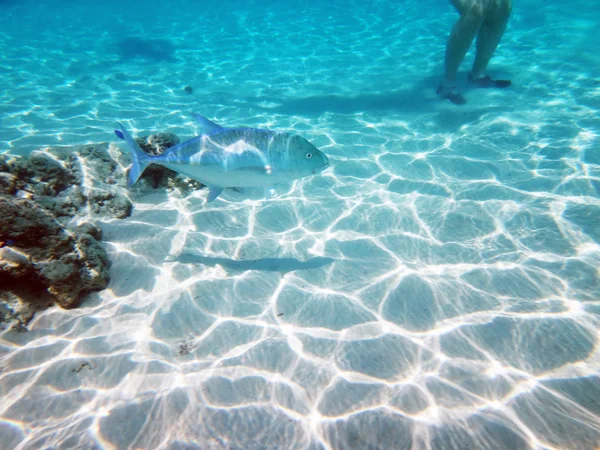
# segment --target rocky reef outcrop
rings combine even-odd
[[[69,231],[48,211],[31,199],[14,197],[4,194],[0,194],[0,274],[0,319],[7,321],[16,321],[21,327],[25,326],[36,310],[55,304],[67,309],[77,305],[83,294],[104,289],[108,285],[110,261],[105,250],[93,235],[99,236],[99,231],[90,225],[77,232]]]
[[[17,197],[31,199],[57,217],[61,221],[69,220],[86,208],[94,213],[117,218],[124,218],[130,216],[132,209],[132,203],[118,188],[123,178],[123,170],[109,153],[107,144],[98,144],[72,147],[57,147],[36,151],[27,157],[0,157],[0,192]]]
[[[126,150],[110,144],[96,144],[68,147],[50,147],[33,152],[27,156],[0,156],[0,325],[8,323],[23,330],[36,311],[54,305],[66,308],[76,307],[86,293],[105,289],[109,282],[110,260],[101,242],[101,230],[93,223],[97,220],[123,219],[131,215],[133,205],[128,196],[142,195],[155,188],[186,190],[201,188],[202,184],[186,178],[166,168],[152,165],[145,172],[140,183],[129,189],[125,188],[127,171],[132,159]],[[159,133],[137,139],[140,147],[150,155],[158,155],[180,142],[176,135],[169,133]]]
[[[132,203],[118,188],[124,176],[124,171],[109,153],[107,144],[74,147],[50,148],[34,152],[28,156],[0,157],[0,323],[9,324],[18,329],[24,329],[36,311],[54,305],[66,308],[76,307],[86,293],[102,290],[108,285],[110,262],[107,254],[100,242],[101,230],[92,223],[95,218],[102,217],[126,218],[131,214]]]

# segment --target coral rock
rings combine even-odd
[[[92,211],[97,214],[108,215],[119,219],[123,219],[131,215],[133,206],[127,197],[117,192],[111,191],[105,191],[95,190],[89,197],[89,204]]]
[[[60,224],[52,214],[31,200],[12,196],[0,195],[0,215],[4,218],[0,223],[0,281],[2,288],[0,296],[5,301],[1,309],[3,317],[18,317],[17,310],[37,309],[48,306],[49,300],[65,308],[76,306],[82,295],[88,292],[104,289],[108,285],[110,263],[105,250],[91,235],[86,233],[76,237]],[[12,316],[6,311],[13,311]],[[29,304],[29,308],[23,304]]]
[[[121,218],[129,217],[132,210],[132,205],[128,198],[109,185],[117,185],[117,180],[124,180],[124,172],[109,153],[107,144],[96,144],[71,147],[56,147],[34,152],[28,158],[22,157],[9,159],[0,156],[0,193],[13,195],[34,200],[57,217],[61,222],[67,222],[78,214],[85,207],[98,214]],[[107,193],[109,186],[111,191]]]
[[[35,194],[45,196],[54,196],[74,185],[79,184],[79,180],[76,174],[60,161],[42,152],[38,151],[33,153],[29,158],[23,158],[15,160],[11,172],[21,180],[31,185],[35,188]]]

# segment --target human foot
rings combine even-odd
[[[439,98],[448,100],[452,103],[458,105],[462,105],[466,103],[466,100],[458,90],[456,86],[445,86],[441,84],[437,87],[436,93]]]
[[[469,72],[468,79],[468,84],[470,87],[481,88],[506,88],[510,86],[512,81],[506,80],[492,79],[491,77],[487,76],[482,77],[474,79]]]

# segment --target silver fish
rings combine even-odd
[[[135,183],[149,164],[159,164],[201,182],[209,188],[208,202],[215,200],[226,187],[264,187],[267,198],[273,185],[311,176],[321,172],[329,166],[329,160],[325,154],[304,138],[283,132],[252,128],[225,128],[199,115],[194,115],[195,119],[204,127],[204,133],[170,148],[158,156],[151,156],[143,152],[127,130],[119,123],[120,130],[115,130],[116,135],[127,142],[133,157],[133,164],[129,173],[128,187]]]

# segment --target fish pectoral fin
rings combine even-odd
[[[275,193],[275,188],[272,186],[265,186],[264,189],[264,195],[266,200],[269,200]]]
[[[215,200],[223,191],[223,187],[213,186],[209,186],[209,194],[207,200],[207,202],[211,202]]]
[[[217,124],[202,116],[198,114],[192,113],[192,115],[197,122],[203,127],[203,134],[209,135],[215,133],[220,132],[224,130],[224,128]]]

